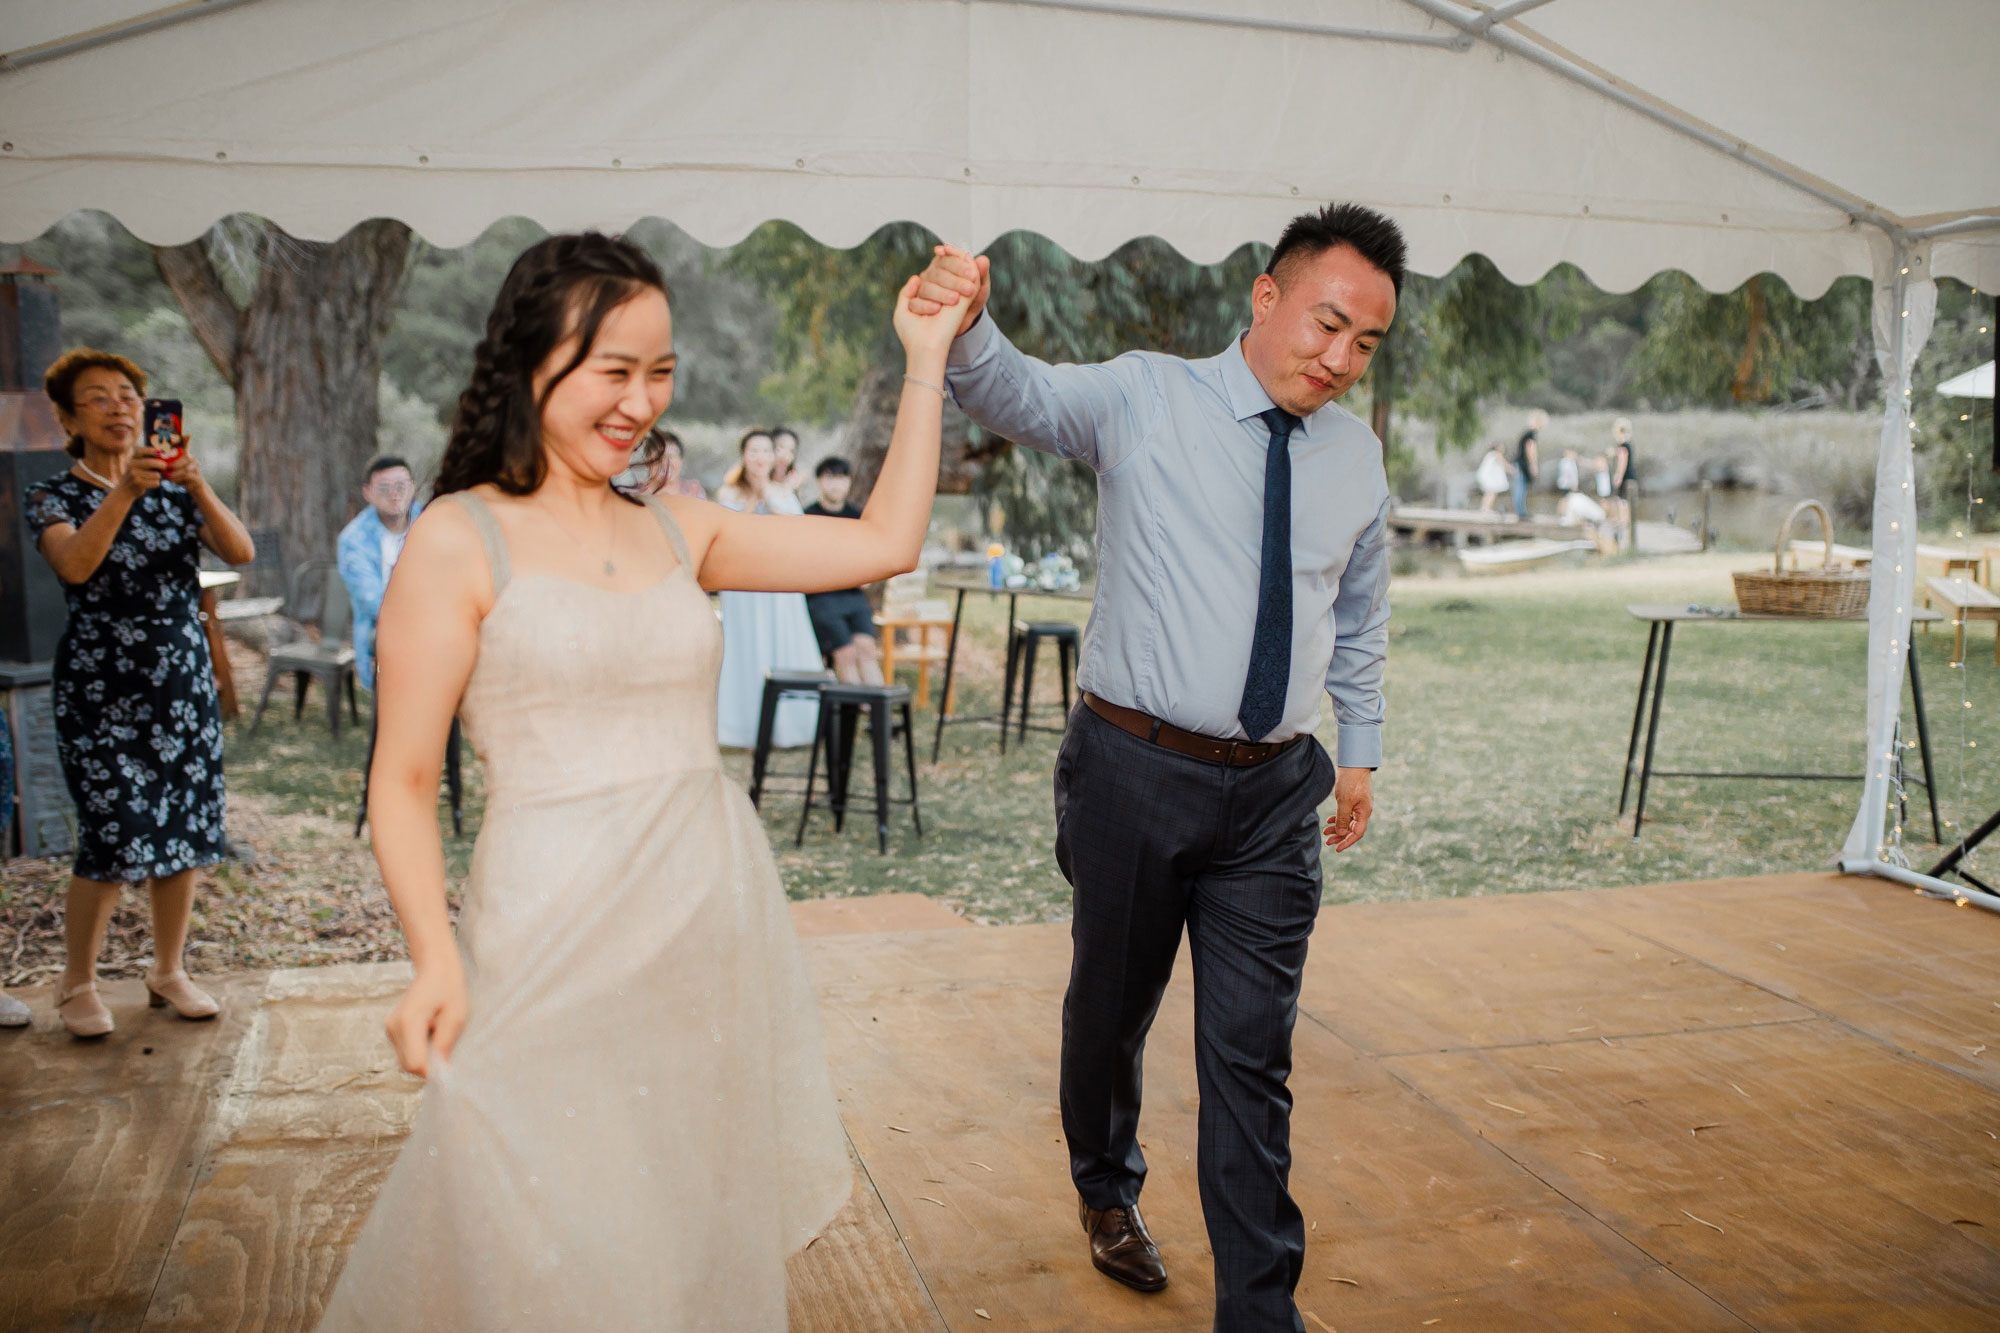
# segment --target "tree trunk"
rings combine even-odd
[[[1385,460],[1389,450],[1392,411],[1395,388],[1395,352],[1389,339],[1385,338],[1371,367],[1374,377],[1372,382],[1370,424],[1379,441]]]
[[[409,227],[392,219],[362,223],[334,243],[300,241],[265,223],[255,283],[247,309],[230,303],[202,240],[154,250],[160,270],[187,312],[198,338],[236,392],[239,433],[239,510],[254,531],[275,531],[287,570],[307,560],[332,559],[337,532],[358,509],[363,470],[376,447],[381,350],[399,298],[411,248]],[[262,586],[251,591],[275,595],[287,590]]]
[[[878,367],[865,374],[843,431],[843,451],[855,469],[851,503],[864,505],[885,459],[902,393],[903,380],[901,371]],[[972,423],[949,402],[945,406],[938,492],[942,494],[968,494],[979,467],[1009,447],[988,437],[974,445]]]
[[[1731,387],[1732,398],[1736,401],[1763,401],[1769,397],[1768,386],[1757,386],[1753,381],[1767,320],[1766,300],[1760,274],[1751,276],[1748,285],[1748,319],[1745,340]]]

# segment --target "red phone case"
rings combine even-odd
[[[155,449],[166,463],[177,461],[183,451],[176,442],[183,434],[183,409],[180,400],[158,399],[146,399],[144,405],[144,428],[143,441],[146,447]]]

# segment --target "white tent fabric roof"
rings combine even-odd
[[[370,216],[399,216],[437,244],[462,244],[502,215],[523,214],[551,228],[614,227],[657,214],[711,244],[729,244],[772,217],[844,246],[899,218],[976,246],[1009,229],[1032,229],[1089,258],[1150,233],[1205,261],[1274,234],[1302,206],[1337,197],[1386,208],[1410,234],[1415,268],[1436,273],[1479,250],[1519,282],[1571,260],[1604,287],[1623,290],[1673,266],[1720,290],[1767,269],[1812,296],[1841,274],[1875,272],[1893,230],[2000,212],[2000,144],[1986,130],[1985,83],[2000,57],[1989,0],[1677,0],[1516,0],[1477,42],[1462,32],[1482,11],[1445,0],[741,0],[667,4],[633,0],[214,0],[200,17],[70,51],[61,44],[87,26],[145,17],[160,0],[78,0],[1,18],[0,239],[25,240],[76,208],[103,208],[151,242],[183,241],[232,210],[266,215],[297,235],[328,239]],[[1930,270],[2000,288],[2000,232],[1936,239]]]

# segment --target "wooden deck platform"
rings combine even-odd
[[[1299,1301],[1309,1330],[1418,1329],[1991,1329],[2000,1323],[2000,918],[1919,898],[1883,881],[1803,876],[1328,909],[1315,938],[1295,1048],[1294,1188],[1312,1228]],[[378,1023],[402,976],[387,964],[232,978],[222,1021],[197,1027],[146,1011],[135,983],[109,988],[121,1030],[96,1047],[69,1042],[35,993],[36,1028],[0,1038],[0,1329],[310,1329],[415,1106],[416,1084],[392,1072]],[[1153,1167],[1145,1202],[1174,1284],[1153,1298],[1126,1292],[1090,1270],[1076,1223],[1055,1102],[1059,1004],[1069,959],[1066,927],[966,928],[930,904],[897,899],[802,909],[808,941],[846,1126],[861,1165],[848,1211],[792,1264],[794,1330],[1205,1330],[1212,1298],[1193,1160],[1196,1105],[1186,973],[1170,989],[1149,1051],[1144,1138]]]
[[[1391,510],[1388,523],[1391,530],[1418,541],[1441,536],[1461,545],[1476,539],[1488,543],[1534,540],[1567,541],[1578,537],[1580,528],[1559,523],[1551,514],[1531,514],[1527,520],[1520,520],[1511,512],[1396,505]],[[1642,519],[1636,522],[1634,536],[1638,553],[1653,555],[1693,553],[1701,549],[1700,541],[1693,533],[1675,525]]]

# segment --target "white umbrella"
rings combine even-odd
[[[1989,361],[1944,382],[1937,386],[1936,392],[1943,396],[1991,399],[1995,398],[1995,361]]]

